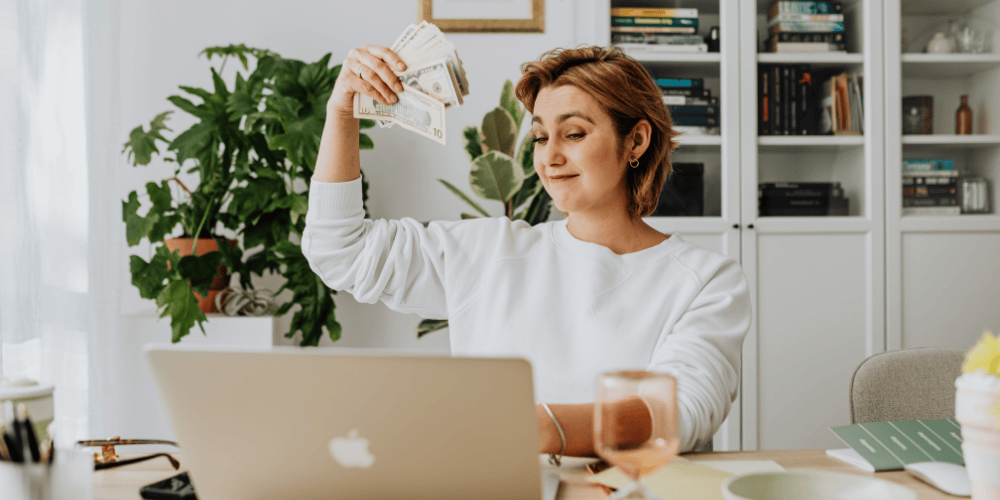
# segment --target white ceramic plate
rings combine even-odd
[[[868,477],[837,473],[796,470],[794,471],[753,473],[730,477],[722,484],[722,493],[727,500],[901,500],[917,500],[917,494],[907,488],[884,480]]]

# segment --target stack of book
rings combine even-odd
[[[653,78],[660,88],[663,95],[663,101],[670,113],[675,130],[696,135],[719,135],[720,122],[720,111],[718,97],[711,95],[711,89],[705,88],[703,78],[658,78]]]
[[[955,169],[953,159],[909,159],[903,161],[902,177],[903,197],[903,204],[902,215],[958,215],[962,212],[958,197],[958,173]]]
[[[849,205],[839,182],[793,183],[759,183],[759,216],[845,216],[849,214]]]
[[[684,52],[708,52],[708,46],[703,38],[697,36],[698,28],[698,8],[611,8],[611,42],[633,57],[651,56]]]
[[[758,66],[758,135],[818,135],[818,116],[819,106],[813,86],[813,72],[809,65],[775,65],[763,64]]]
[[[764,52],[846,52],[844,36],[844,17],[841,3],[828,1],[800,1],[778,0],[771,5],[768,12],[768,37],[765,41]]]

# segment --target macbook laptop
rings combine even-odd
[[[542,497],[537,424],[530,363],[520,359],[490,359],[393,354],[364,350],[273,348],[269,350],[153,345],[145,349],[193,483],[200,500],[245,500],[289,498],[388,499],[504,498],[537,500]]]

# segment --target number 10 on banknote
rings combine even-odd
[[[354,117],[359,118],[378,120],[390,120],[407,129],[445,145],[445,130],[444,103],[435,99],[404,84],[404,91],[397,93],[398,101],[388,106],[384,105],[369,96],[357,92],[354,97]]]

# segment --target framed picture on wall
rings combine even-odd
[[[418,0],[420,20],[432,23],[445,32],[534,32],[539,33],[544,32],[544,0]]]

